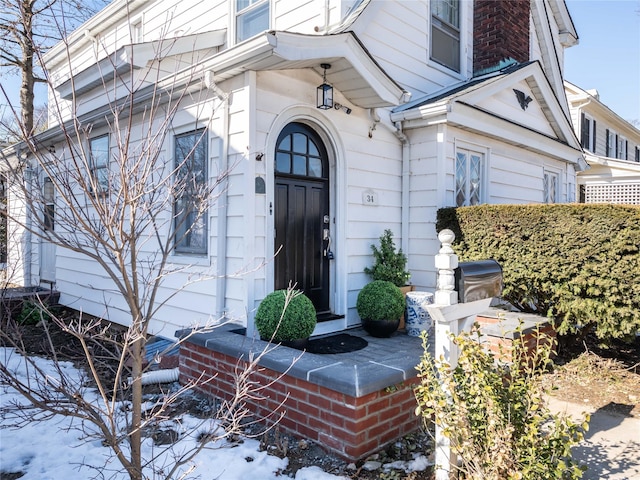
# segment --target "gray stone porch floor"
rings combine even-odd
[[[366,338],[368,345],[363,349],[349,353],[333,354],[313,354],[282,346],[277,346],[233,332],[239,326],[234,324],[220,326],[209,333],[196,333],[188,340],[192,343],[237,358],[248,358],[250,354],[257,355],[265,348],[269,349],[260,362],[262,366],[330,389],[354,397],[361,397],[376,391],[399,384],[416,376],[416,367],[423,353],[422,338],[412,337],[401,331],[395,332],[390,338],[378,338],[370,336],[361,328],[354,328],[342,332]],[[188,331],[178,331],[175,336],[183,337]]]

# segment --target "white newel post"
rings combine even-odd
[[[465,303],[458,303],[458,293],[455,289],[455,280],[454,271],[458,266],[458,258],[451,247],[456,235],[450,230],[446,229],[437,234],[442,246],[435,258],[435,266],[437,270],[437,289],[435,293],[434,304],[425,306],[435,323],[435,359],[442,358],[454,368],[457,364],[459,354],[457,346],[452,342],[451,335],[455,336],[464,331],[470,331],[478,313],[485,311],[490,306],[491,298]],[[457,458],[451,451],[449,441],[442,433],[442,428],[436,425],[436,443],[435,448],[436,480],[449,480],[457,477],[456,472]]]

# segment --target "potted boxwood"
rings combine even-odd
[[[364,329],[371,335],[377,337],[388,337],[397,330],[400,322],[400,318],[404,312],[405,304],[404,296],[398,287],[389,281],[383,280],[376,280],[364,286],[357,296],[356,308],[361,320]]]
[[[387,228],[379,238],[379,247],[372,244],[371,248],[374,258],[374,263],[371,268],[367,267],[363,271],[371,276],[372,280],[384,280],[389,281],[401,289],[403,295],[413,290],[414,286],[409,284],[410,276],[410,272],[406,269],[407,259],[401,248],[397,250],[393,239],[393,232]],[[399,328],[404,328],[404,314],[401,316]]]
[[[310,299],[301,291],[293,289],[274,290],[261,301],[255,316],[255,325],[262,340],[281,343],[298,348],[303,347],[314,330],[316,325],[316,311]]]

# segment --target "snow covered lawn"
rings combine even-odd
[[[57,415],[37,422],[30,422],[18,429],[11,427],[16,421],[5,409],[13,404],[27,405],[26,400],[12,389],[3,384],[0,389],[0,473],[24,472],[23,480],[64,480],[85,479],[124,480],[128,478],[108,447],[103,446],[99,437],[91,425],[82,425],[79,420]],[[288,461],[259,450],[259,440],[244,438],[240,443],[228,444],[218,443],[199,453],[192,464],[182,470],[184,478],[209,480],[282,479]],[[149,479],[164,479],[163,471],[172,464],[174,456],[196,445],[198,432],[209,428],[202,420],[188,415],[168,420],[173,428],[182,432],[184,438],[174,447],[165,451],[160,451],[166,446],[155,446],[151,439],[146,440],[144,446],[144,458],[159,455],[154,464],[155,471],[150,466],[145,473]],[[16,372],[27,381],[32,373],[27,370],[25,360],[11,348],[0,348],[0,362],[11,371]],[[295,480],[325,480],[346,478],[326,473],[317,467],[307,467],[297,471]],[[58,375],[50,360],[35,358],[39,366],[48,376],[49,381],[55,382]],[[81,374],[70,362],[62,362],[62,367],[67,375],[79,379]],[[93,402],[101,401],[94,390],[86,389],[83,393],[84,398]]]

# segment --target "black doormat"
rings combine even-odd
[[[305,350],[310,353],[319,354],[325,354],[346,353],[360,350],[366,347],[369,343],[364,338],[344,333],[342,333],[308,341]]]
[[[364,338],[344,333],[341,333],[307,341],[305,345],[299,348],[292,345],[287,345],[291,348],[296,348],[301,350],[305,350],[310,353],[321,354],[347,353],[360,350],[366,347],[369,343]],[[230,331],[233,333],[246,335],[246,328],[239,328]]]

